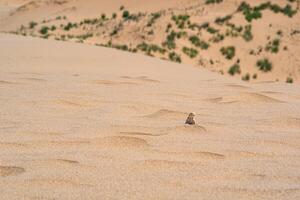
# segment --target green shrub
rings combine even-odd
[[[117,18],[117,14],[115,13],[112,14],[112,19],[116,19]]]
[[[220,17],[216,18],[215,23],[219,25],[221,25],[228,21],[232,18],[232,15],[228,15],[224,17]]]
[[[265,48],[266,51],[273,53],[278,53],[280,46],[280,39],[274,39],[274,40],[269,42]]]
[[[163,46],[167,47],[169,49],[175,49],[176,47],[175,38],[176,40],[177,34],[177,33],[173,31],[168,35],[167,36],[166,40],[163,44]]]
[[[147,25],[149,27],[151,27],[156,21],[158,19],[161,17],[161,14],[157,12],[158,13],[153,13],[151,14],[151,18]]]
[[[198,51],[196,49],[184,47],[183,46],[182,51],[191,58],[195,58],[198,54]]]
[[[240,65],[236,63],[236,64],[233,65],[229,68],[228,73],[233,76],[236,74],[240,74],[241,72]]]
[[[36,22],[32,21],[29,23],[29,28],[32,29],[34,29],[37,24]]]
[[[153,44],[148,44],[144,42],[140,44],[137,47],[137,49],[142,51],[149,55],[150,54],[153,52],[155,53],[158,52],[162,54],[163,54],[167,51],[165,49],[160,47],[160,46]]]
[[[250,79],[250,74],[248,73],[246,74],[242,77],[242,80],[247,81],[251,80]]]
[[[293,83],[293,78],[289,77],[287,77],[286,82],[287,83]]]
[[[253,74],[252,78],[255,79],[257,79],[257,74]]]
[[[246,25],[244,29],[244,32],[242,38],[243,36],[244,40],[248,42],[252,40],[253,38],[252,31],[251,33],[252,29],[252,26],[250,25]]]
[[[223,0],[206,0],[205,4],[214,4],[223,2]]]
[[[130,14],[128,10],[124,10],[126,11],[123,11],[122,17],[125,19],[129,18]]]
[[[47,26],[43,26],[40,30],[39,32],[43,35],[49,34],[48,33],[49,28]]]
[[[256,64],[256,65],[259,69],[260,70],[264,72],[267,72],[272,70],[272,64],[267,58],[263,58],[265,59],[258,60]]]
[[[55,31],[56,30],[56,26],[54,25],[51,26],[51,31]]]
[[[169,58],[171,61],[181,63],[181,59],[180,55],[176,54],[175,52],[171,52],[170,54],[169,52]]]
[[[233,46],[230,46],[226,47],[222,47],[220,50],[223,56],[225,56],[226,59],[232,59],[235,55],[235,47]]]
[[[197,47],[202,48],[200,49],[204,49],[204,50],[209,48],[209,44],[204,41],[201,41],[195,34],[193,37],[192,35],[189,39],[191,43]]]

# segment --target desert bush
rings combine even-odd
[[[129,18],[130,14],[131,13],[127,10],[123,11],[122,17],[125,19]]]
[[[273,39],[275,40],[271,41],[266,45],[265,50],[272,53],[278,53],[280,46],[280,39]]]
[[[73,23],[69,22],[65,27],[64,25],[64,30],[67,31],[71,30],[72,28],[76,28],[77,27],[77,23]]]
[[[229,21],[232,17],[232,15],[228,15],[224,17],[220,17],[216,18],[215,23],[219,25],[223,25],[225,22]]]
[[[247,81],[251,80],[250,79],[250,75],[251,74],[247,73],[242,77],[242,80]]]
[[[255,79],[257,79],[257,74],[253,74],[252,78]]]
[[[221,52],[223,56],[225,56],[226,59],[232,59],[235,55],[235,47],[233,46],[229,46],[227,47],[223,47],[220,49],[220,53]]]
[[[173,15],[171,19],[173,20],[179,29],[183,29],[185,28],[185,24],[189,22],[190,16],[188,15]]]
[[[47,35],[48,33],[49,27],[45,26],[43,26],[40,30],[39,32],[43,35]]]
[[[115,13],[112,14],[112,19],[116,19],[117,18],[117,14]]]
[[[179,55],[174,52],[170,52],[169,54],[169,58],[171,61],[181,63],[181,59],[180,55]]]
[[[149,27],[151,27],[156,21],[158,19],[162,16],[161,15],[158,11],[157,13],[153,13],[151,14],[151,18],[147,25]]]
[[[209,27],[205,30],[208,30],[206,31],[212,34],[214,34],[220,31],[212,27]]]
[[[177,34],[177,33],[173,31],[169,34],[168,34],[165,42],[163,42],[163,46],[168,48],[169,49],[175,49],[176,47],[175,38],[176,40]]]
[[[206,0],[205,3],[206,4],[212,4],[221,3],[224,1],[222,0]]]
[[[268,72],[272,70],[272,64],[267,58],[263,58],[265,59],[258,60],[256,64],[256,65],[259,69],[260,70],[264,72]]]
[[[228,73],[233,76],[236,74],[240,74],[241,72],[240,65],[236,63],[236,64],[233,65],[229,68]]]
[[[217,34],[210,39],[210,41],[215,42],[213,43],[217,43],[224,40],[225,38],[226,37],[222,34],[218,34],[220,33]]]
[[[244,32],[242,36],[244,39],[244,40],[248,42],[252,40],[253,39],[252,30],[252,26],[250,25],[246,25],[244,28]]]
[[[51,26],[51,31],[55,31],[56,30],[56,26],[54,25]]]
[[[160,46],[153,44],[148,44],[144,42],[140,44],[137,47],[137,49],[142,51],[146,53],[147,54],[151,54],[153,51],[154,53],[158,52],[162,54],[163,54],[167,51],[165,49],[160,47]]]
[[[199,36],[193,35],[195,36],[191,36],[189,39],[191,43],[197,47],[198,47],[204,50],[209,48],[209,44],[204,41],[201,40],[197,37]]]
[[[198,50],[192,48],[184,47],[183,46],[182,51],[191,58],[195,58],[198,54]]]
[[[289,77],[287,77],[286,82],[287,83],[293,83],[293,78]]]
[[[37,26],[37,23],[33,21],[32,20],[29,24],[29,28],[32,29],[36,28],[34,27]]]

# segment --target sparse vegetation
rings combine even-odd
[[[181,59],[180,55],[179,55],[174,52],[170,52],[169,54],[169,58],[171,61],[181,63]]]
[[[161,15],[158,11],[157,13],[153,13],[151,14],[151,18],[147,25],[149,27],[151,27],[156,21],[158,19],[162,16]]]
[[[43,35],[47,35],[48,33],[49,27],[45,26],[43,26],[40,30],[39,32]]]
[[[259,69],[260,70],[264,72],[268,72],[272,70],[272,64],[267,58],[263,58],[265,59],[258,60],[256,64],[256,65]]]
[[[240,74],[241,72],[240,65],[236,63],[236,64],[233,65],[229,68],[228,73],[233,76],[236,74]]]
[[[204,50],[209,48],[209,44],[204,41],[201,40],[197,37],[199,36],[193,35],[195,36],[191,36],[189,39],[191,43],[197,47],[198,47]]]
[[[221,3],[224,1],[222,0],[206,0],[205,4],[212,4]]]
[[[33,21],[32,20],[29,24],[29,28],[32,29],[36,28],[34,27],[37,26],[37,23]]]
[[[182,51],[191,58],[195,58],[198,54],[198,51],[196,49],[185,47],[184,48],[183,46]]]
[[[173,17],[172,15],[172,20],[173,20],[179,29],[184,29],[187,21],[188,24],[189,22],[190,16],[188,15],[177,15],[179,16],[174,15]]]
[[[137,49],[142,51],[146,53],[147,55],[151,55],[153,51],[154,53],[159,52],[160,54],[164,54],[166,51],[166,50],[157,45],[153,44],[148,44],[144,42],[144,43],[139,44],[137,47]]]
[[[273,53],[278,53],[280,46],[280,39],[274,39],[274,40],[269,42],[265,48],[266,51]]]
[[[242,77],[242,80],[247,81],[251,80],[250,79],[250,75],[251,74],[247,73]]]
[[[229,46],[227,47],[222,47],[220,50],[222,54],[223,55],[224,55],[226,59],[232,59],[235,55],[235,47],[233,46]]]
[[[253,38],[252,31],[251,33],[252,29],[252,26],[251,25],[247,25],[244,27],[244,31],[243,36],[244,40],[248,42],[252,40]]]
[[[287,83],[293,83],[293,78],[289,77],[287,77],[286,82]]]

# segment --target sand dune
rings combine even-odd
[[[206,70],[121,51],[83,44],[70,43],[4,34],[0,34],[0,182],[1,199],[180,199],[300,199],[300,150],[299,146],[300,86],[276,82],[252,84],[233,79]],[[190,126],[183,124],[189,112],[196,112],[196,126]]]

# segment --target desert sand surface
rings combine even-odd
[[[145,56],[92,45],[49,40],[5,34],[0,34],[0,198],[4,200],[19,199],[63,199],[197,199],[219,199],[244,200],[270,199],[295,200],[300,198],[300,85],[275,82],[248,83],[189,65],[175,63]],[[190,111],[195,113],[196,126],[183,125]]]

